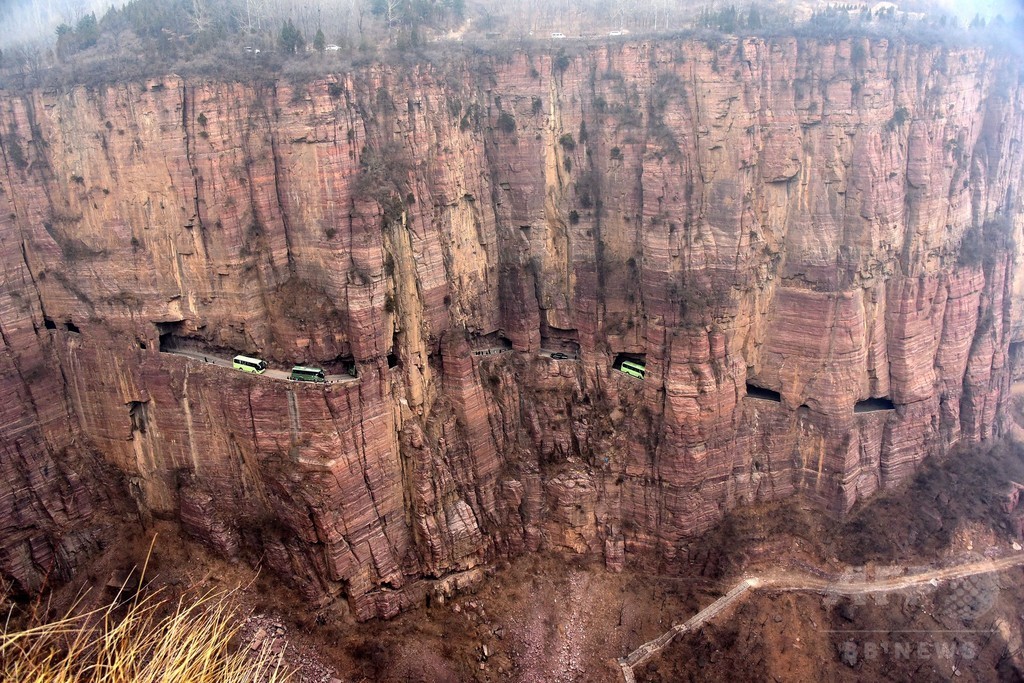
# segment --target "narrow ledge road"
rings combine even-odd
[[[720,614],[753,590],[761,588],[783,591],[813,591],[836,595],[857,595],[898,591],[926,584],[935,585],[939,582],[965,578],[971,576],[998,572],[1024,565],[1024,551],[995,559],[970,562],[924,572],[894,576],[903,570],[899,567],[893,567],[881,572],[886,578],[875,580],[853,581],[841,579],[829,580],[804,574],[784,572],[744,578],[723,596],[685,622],[674,625],[662,635],[641,645],[627,656],[617,659],[625,683],[635,683],[635,668],[643,664],[666,647],[679,635],[698,629],[704,624]]]
[[[231,369],[233,368],[232,360],[196,351],[180,349],[171,349],[160,352],[183,356],[208,364]],[[346,374],[328,374],[326,378],[326,384],[331,384],[349,382],[358,382],[359,378]],[[290,371],[269,368],[259,376],[290,381]]]

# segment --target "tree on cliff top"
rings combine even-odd
[[[295,26],[290,18],[283,24],[279,39],[279,42],[283,51],[290,54],[295,54],[301,52],[305,46],[305,40],[301,33]]]
[[[465,0],[372,0],[370,7],[371,13],[384,21],[388,30],[406,23],[412,30],[421,25],[430,26],[444,26],[452,20],[462,21],[465,11]]]
[[[55,31],[58,37],[57,46],[57,54],[62,58],[91,47],[95,46],[99,39],[101,32],[95,14],[88,14],[81,18],[73,28],[67,24],[60,24]]]

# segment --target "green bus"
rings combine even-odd
[[[263,374],[268,366],[265,361],[257,358],[249,357],[242,355],[237,355],[232,360],[232,367],[237,370],[250,373]]]
[[[644,379],[645,375],[645,365],[643,364],[632,361],[625,360],[621,362],[620,369],[621,372],[632,377],[640,379]]]
[[[320,368],[301,366],[294,366],[291,371],[290,379],[296,381],[320,383],[326,383],[326,378],[324,371]]]

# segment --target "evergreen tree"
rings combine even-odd
[[[97,20],[95,14],[91,13],[81,18],[78,22],[75,29],[75,34],[79,49],[83,49],[94,46],[98,41],[100,33]]]
[[[750,5],[747,21],[747,28],[754,30],[762,28],[762,22],[759,10],[755,5]]]
[[[318,52],[322,53],[325,51],[326,45],[325,36],[322,29],[318,28],[316,35],[313,42],[313,46]]]
[[[295,54],[302,51],[305,46],[305,41],[300,31],[294,25],[290,18],[283,24],[279,40],[282,50],[287,53],[291,54]]]

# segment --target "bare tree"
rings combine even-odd
[[[401,10],[402,0],[384,0],[384,17],[389,30],[393,28],[396,24],[400,22],[402,18],[402,14]]]
[[[210,16],[206,4],[206,0],[192,0],[191,22],[195,33],[203,33],[209,28],[210,22]]]

